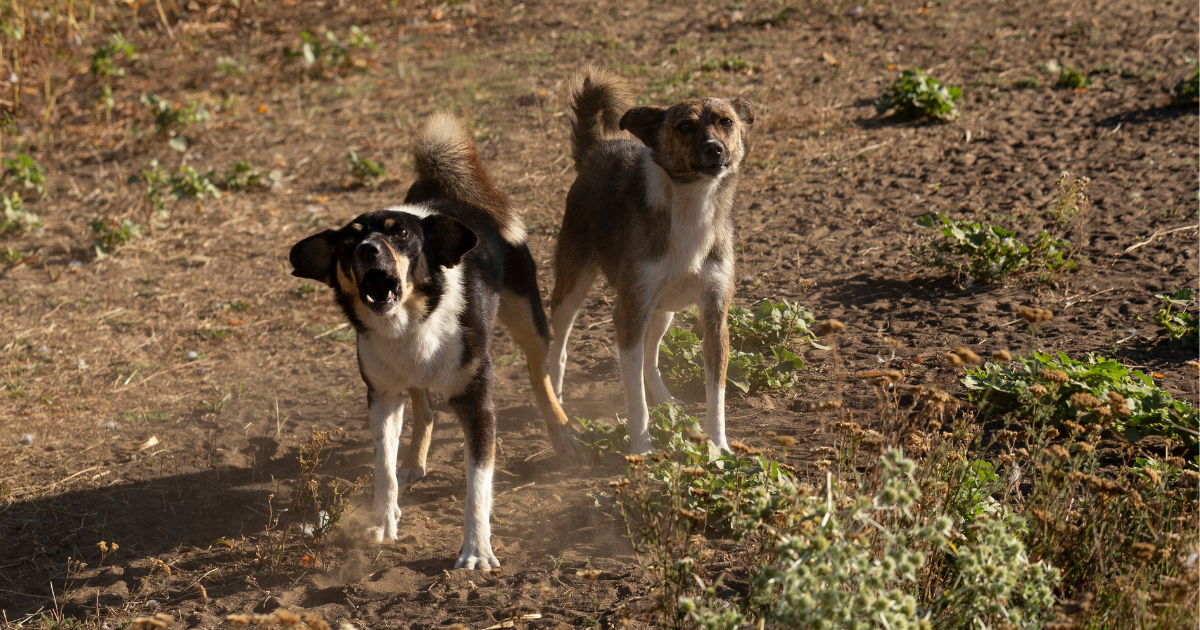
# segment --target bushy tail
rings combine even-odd
[[[571,88],[572,126],[572,154],[577,170],[586,154],[599,142],[619,132],[619,122],[631,105],[632,99],[631,93],[624,79],[610,71],[595,67],[588,67],[574,77]]]
[[[419,181],[436,184],[444,194],[480,209],[491,219],[504,239],[515,246],[524,243],[526,234],[523,221],[512,209],[506,196],[493,186],[482,167],[474,141],[469,131],[458,118],[449,113],[441,112],[431,116],[418,136],[413,149],[414,168]]]

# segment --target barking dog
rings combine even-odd
[[[550,377],[560,401],[569,333],[583,300],[601,270],[618,295],[613,318],[617,334],[621,377],[628,407],[632,453],[650,452],[647,394],[653,406],[673,399],[663,383],[657,364],[659,344],[676,311],[697,303],[702,325],[707,397],[706,431],[717,445],[727,449],[724,427],[724,396],[729,347],[727,316],[733,293],[732,203],[754,113],[745,99],[692,99],[667,107],[629,107],[630,95],[624,81],[610,72],[593,69],[576,78],[573,90],[572,153],[578,175],[568,194],[565,214],[554,257],[556,282],[551,299],[553,341]],[[642,142],[613,138],[619,130],[627,130]]]
[[[500,566],[489,541],[496,425],[491,395],[494,379],[488,344],[494,319],[499,316],[527,357],[532,386],[554,447],[561,452],[575,445],[566,417],[551,389],[546,364],[550,335],[522,222],[512,211],[506,197],[493,187],[482,168],[471,136],[457,119],[444,114],[432,117],[415,143],[414,162],[418,177],[401,206],[363,214],[339,230],[327,230],[298,242],[289,253],[295,276],[326,282],[357,332],[358,364],[368,390],[369,414],[375,449],[375,497],[368,535],[378,542],[397,540],[399,519],[397,457],[406,394],[412,398],[414,425],[411,443],[399,474],[406,483],[423,477],[432,429],[431,391],[443,395],[463,426],[466,437],[467,488],[463,547],[455,568],[486,569]]]

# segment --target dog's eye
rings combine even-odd
[[[356,239],[353,237],[348,237],[343,240],[343,245],[347,247],[353,247],[356,243]]]
[[[685,121],[678,125],[677,130],[681,133],[689,133],[693,131],[694,127],[693,123],[689,121]]]
[[[408,230],[402,228],[392,234],[392,239],[399,241],[406,239],[409,235]]]
[[[728,118],[721,118],[719,121],[720,125],[725,128],[730,128],[734,125],[732,119]]]

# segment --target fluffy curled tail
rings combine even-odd
[[[474,141],[469,131],[457,117],[444,111],[431,116],[418,136],[413,149],[414,168],[420,182],[436,184],[444,194],[480,209],[490,218],[504,239],[514,245],[524,244],[526,233],[523,221],[512,209],[506,196],[493,186],[481,164]]]
[[[618,133],[621,118],[631,105],[632,99],[631,93],[624,79],[612,72],[601,68],[588,67],[574,77],[571,88],[572,126],[572,154],[577,170],[585,156],[597,143]]]

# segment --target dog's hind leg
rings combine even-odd
[[[653,450],[648,429],[649,416],[643,375],[644,365],[644,341],[651,315],[639,300],[622,295],[618,299],[614,315],[614,323],[617,333],[620,373],[628,410],[628,424],[631,454],[646,454]]]
[[[562,387],[567,357],[567,347],[571,330],[577,315],[599,271],[594,265],[581,268],[577,268],[561,263],[556,255],[556,283],[550,299],[552,339],[549,355],[549,374],[553,390],[560,404],[563,400]]]
[[[427,456],[431,441],[433,425],[433,414],[429,392],[425,389],[415,388],[408,390],[412,404],[412,434],[409,447],[397,473],[398,482],[402,485],[412,484],[424,477],[427,469]]]
[[[644,339],[643,371],[649,406],[655,407],[665,402],[671,402],[680,403],[681,401],[670,394],[663,381],[658,363],[659,353],[659,344],[669,328],[673,317],[673,312],[661,311],[656,313],[650,318]]]
[[[402,393],[384,394],[369,388],[368,392],[370,424],[374,441],[375,457],[375,493],[370,525],[367,529],[367,537],[378,543],[398,540],[398,523],[401,513],[398,503],[399,487],[396,472],[397,455],[403,420],[404,397]]]
[[[556,451],[560,454],[575,453],[579,446],[569,428],[569,421],[552,389],[551,380],[547,370],[547,360],[550,344],[549,333],[539,299],[505,290],[501,294],[498,316],[508,329],[514,340],[526,355],[530,381],[534,396],[546,425],[548,435]]]

